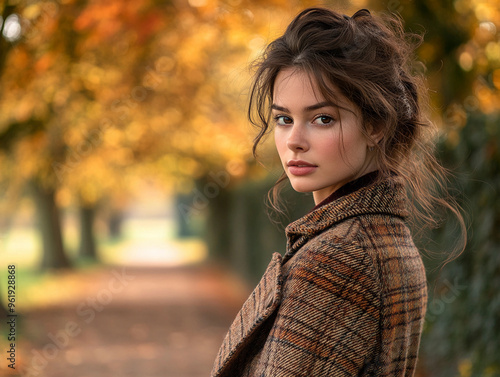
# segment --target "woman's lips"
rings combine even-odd
[[[288,169],[291,174],[296,176],[300,176],[309,174],[316,170],[317,167],[311,166],[289,166],[289,168]]]
[[[317,169],[317,166],[307,162],[300,160],[292,160],[287,163],[289,173],[296,176],[301,176],[309,174],[313,172]]]

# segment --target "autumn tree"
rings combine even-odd
[[[131,118],[124,111],[122,103],[128,100],[128,106],[137,105],[148,88],[139,85],[142,78],[138,71],[146,64],[143,59],[151,38],[158,29],[163,27],[162,20],[169,15],[168,11],[160,12],[153,3],[146,1],[137,3],[70,1],[63,4],[47,1],[30,4],[20,1],[13,11],[17,15],[21,28],[14,45],[6,56],[2,79],[0,144],[5,154],[5,161],[16,167],[11,178],[20,187],[25,184],[29,185],[39,212],[39,224],[44,244],[42,268],[68,267],[69,262],[63,248],[58,205],[61,201],[72,202],[81,207],[81,252],[94,258],[95,250],[92,234],[93,208],[100,199],[124,183],[122,168],[133,162],[135,152],[140,151],[143,146],[121,143]]]
[[[3,8],[1,10],[1,14],[0,18],[1,22],[0,29],[0,74],[3,70],[5,65],[5,61],[7,56],[9,52],[12,47],[12,44],[8,42],[10,41],[4,36],[9,34],[6,28],[6,22],[3,20],[11,20],[14,13],[14,6],[10,5],[3,4]],[[4,317],[8,314],[7,309],[3,306],[2,293],[0,293],[0,314]],[[0,229],[4,226],[3,221],[0,224]],[[5,190],[1,190],[0,194],[4,194]]]
[[[53,1],[17,2],[14,9],[20,29],[5,59],[5,68],[2,73],[0,103],[0,143],[6,168],[1,174],[18,190],[28,183],[38,209],[40,228],[44,242],[43,267],[63,267],[69,264],[63,249],[59,211],[60,204],[81,206],[81,253],[93,256],[92,225],[96,205],[133,185],[139,175],[153,176],[167,189],[192,190],[195,181],[218,175],[241,177],[246,174],[250,145],[243,122],[244,114],[240,99],[245,66],[249,53],[259,49],[263,43],[259,30],[266,22],[255,23],[256,15],[246,8],[235,8],[227,4],[208,1],[193,5],[188,2],[161,3],[145,0],[136,2],[75,0],[62,3]]]

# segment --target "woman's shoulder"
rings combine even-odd
[[[338,229],[328,229],[306,243],[285,263],[283,271],[284,281],[284,300],[290,297],[317,297],[312,302],[317,304],[316,299],[321,298],[321,302],[328,303],[332,300],[347,300],[358,306],[376,310],[380,305],[380,295],[382,287],[379,271],[372,258],[358,241],[352,237],[346,238],[342,236]],[[357,220],[350,220],[345,224],[350,223],[354,227],[358,226]],[[374,316],[378,315],[373,311]]]
[[[382,266],[388,261],[400,258],[404,263],[421,259],[420,254],[414,243],[410,232],[404,221],[396,217],[379,214],[374,215],[353,217],[324,230],[306,242],[295,254],[295,258],[301,265],[316,264],[326,266],[345,261],[349,261],[350,266],[365,270],[373,270],[374,274],[378,275]]]
[[[375,272],[373,261],[360,238],[362,231],[360,219],[353,218],[345,221],[333,227],[326,229],[322,232],[309,240],[299,249],[295,253],[288,263],[288,269],[296,269],[315,270],[317,274],[323,271],[329,271],[337,269],[347,269],[352,272],[359,271],[370,274],[370,271]]]
[[[401,289],[393,284],[401,279],[393,279],[394,276],[406,276],[408,287],[425,287],[425,272],[420,255],[403,221],[382,215],[374,215],[370,218],[364,217],[352,218],[325,230],[304,244],[286,263],[284,273],[285,281],[301,281],[306,277],[309,284],[329,285],[328,291],[336,289],[333,287],[355,286],[364,291],[374,295],[383,295],[392,290]]]
[[[398,250],[402,251],[402,246],[404,246],[412,252],[416,250],[411,233],[405,221],[398,217],[381,213],[376,214],[369,214],[350,218],[324,230],[313,238],[309,240],[308,245],[313,246],[324,245],[323,249],[327,250],[330,248],[337,250],[351,244],[355,244],[369,253],[373,249],[379,249],[383,247],[390,249],[394,246],[401,246]]]

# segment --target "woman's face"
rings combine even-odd
[[[315,82],[308,74],[301,70],[289,68],[281,71],[276,79],[274,88],[272,110],[275,126],[274,132],[276,146],[285,171],[294,189],[299,192],[313,192],[314,202],[318,204],[343,185],[376,169],[373,153],[367,149],[374,145],[361,131],[361,114],[358,107],[346,99],[333,84],[332,88],[339,94],[335,100],[339,107],[325,100]]]

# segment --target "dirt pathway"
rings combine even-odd
[[[192,267],[170,268],[158,268],[108,267],[61,276],[51,280],[51,285],[44,286],[45,294],[53,290],[57,295],[52,302],[23,313],[18,322],[19,332],[22,336],[18,343],[17,366],[23,371],[22,376],[50,377],[207,377],[225,332],[249,291],[240,281],[219,269],[205,265]],[[12,375],[3,365],[0,374]]]

